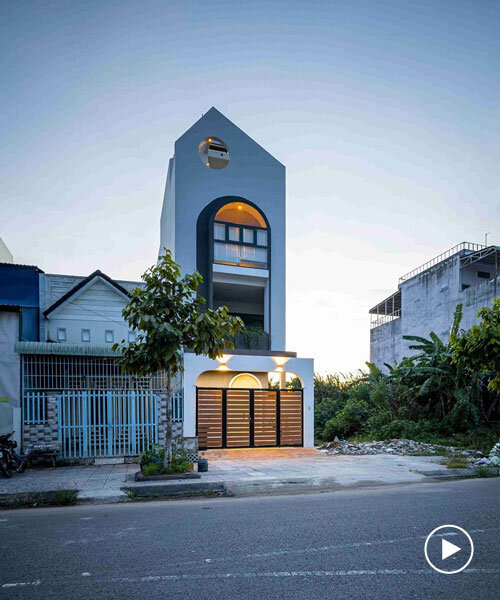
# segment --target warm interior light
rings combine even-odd
[[[230,369],[225,364],[221,364],[216,370],[221,371],[229,371]]]

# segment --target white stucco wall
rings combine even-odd
[[[201,373],[217,369],[221,363],[204,356],[197,356],[192,353],[186,353],[184,357],[184,436],[196,436],[196,382]],[[304,420],[303,424],[304,442],[305,447],[314,447],[314,364],[313,359],[290,358],[286,362],[284,366],[285,371],[294,373],[301,378],[304,389]],[[276,370],[277,364],[272,356],[233,355],[225,364],[235,376],[239,372],[270,372]]]
[[[176,141],[173,167],[169,166],[169,174],[162,213],[161,239],[160,248],[166,247],[174,249],[175,260],[179,263],[183,272],[193,272],[196,268],[196,225],[199,214],[211,201],[224,196],[237,196],[251,201],[261,209],[268,219],[271,229],[271,304],[270,308],[272,349],[283,350],[285,346],[286,299],[285,295],[286,277],[286,175],[284,166],[213,107]],[[201,162],[198,151],[199,143],[208,136],[220,138],[228,147],[230,154],[230,162],[223,170],[210,169]],[[172,228],[171,218],[175,218],[175,228]]]

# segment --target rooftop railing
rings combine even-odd
[[[415,269],[399,278],[399,283],[405,282],[428,269],[453,256],[463,251],[470,251],[475,252],[488,246],[481,244],[467,242],[463,242],[439,255]]]

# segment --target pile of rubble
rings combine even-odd
[[[438,447],[432,444],[415,441],[407,439],[393,439],[385,441],[361,442],[357,443],[337,440],[332,442],[327,443],[320,447],[320,450],[330,455],[374,455],[379,454],[402,455],[407,455],[425,453],[434,454],[438,455],[443,453],[443,447]],[[456,454],[460,453],[466,456],[477,457],[482,455],[478,450],[461,450],[451,446],[445,448],[446,452]]]
[[[500,467],[500,441],[494,445],[490,452],[489,456],[481,458],[475,462],[476,466],[487,466]]]

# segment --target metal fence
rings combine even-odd
[[[46,407],[47,400],[45,392],[25,392],[23,399],[23,424],[38,424],[46,422],[46,416],[47,414]]]
[[[85,356],[24,354],[22,358],[23,391],[102,389],[129,389],[162,390],[166,389],[166,378],[165,373],[158,373],[154,375],[140,377],[124,374],[114,358]]]
[[[82,457],[94,457],[133,456],[139,454],[153,443],[158,442],[158,396],[150,391],[106,390],[64,391],[58,398],[59,430],[59,439],[61,443],[63,456],[67,458]]]

